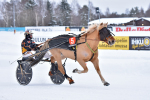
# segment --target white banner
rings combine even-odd
[[[44,26],[46,27],[25,27],[25,30],[31,30],[41,32],[46,32],[59,31],[65,31],[65,26],[58,26],[54,27],[48,26]]]
[[[150,26],[136,26],[130,27],[132,26],[127,26],[125,27],[113,27],[113,31],[116,32],[138,32],[142,31],[146,32],[146,31],[150,32]]]
[[[33,37],[34,42],[37,43],[42,43],[49,39],[52,39],[48,37]]]

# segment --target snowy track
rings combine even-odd
[[[72,76],[76,84],[69,85],[69,83],[66,79],[63,84],[59,85],[53,84],[48,74],[50,67],[50,63],[39,64],[33,67],[33,76],[31,81],[28,86],[23,86],[19,85],[16,79],[15,72],[16,72],[17,62],[11,65],[10,66],[9,61],[13,62],[12,61],[21,56],[21,49],[20,44],[23,38],[23,36],[19,34],[14,35],[9,33],[1,33],[0,46],[1,47],[0,52],[0,100],[149,100],[150,98],[150,94],[149,96],[150,90],[150,68],[149,64],[150,56],[150,51],[138,51],[116,50],[99,50],[99,63],[102,74],[106,80],[111,84],[107,87],[102,85],[102,83],[92,64],[88,61],[87,65],[89,69],[88,73],[84,74],[76,74],[71,71],[76,68],[83,69],[78,63],[68,59],[66,63],[66,70],[69,76]]]

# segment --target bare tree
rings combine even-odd
[[[47,15],[46,14],[46,1],[41,0],[37,0],[37,5],[38,5],[36,9],[36,13],[35,11],[37,17],[39,17],[41,20],[41,25],[44,26],[45,24],[44,23],[44,19]],[[38,20],[39,19],[37,19],[37,20]]]
[[[106,8],[106,12],[105,13],[106,17],[109,17],[110,13],[110,12],[109,8]]]
[[[71,13],[71,21],[70,25],[73,26],[78,26],[80,21],[78,17],[78,9],[81,8],[77,0],[72,0],[71,7],[72,12]]]
[[[84,5],[79,11],[80,21],[81,19],[80,25],[83,26],[87,26],[88,20],[88,9],[87,5]]]
[[[9,25],[9,10],[7,9],[8,5],[8,1],[7,3],[6,0],[4,0],[1,5],[0,7],[1,13],[3,15],[1,15],[5,24],[5,27],[8,27]]]
[[[35,19],[38,19],[34,17],[37,17],[36,14],[37,9],[36,11],[37,3],[33,0],[28,0],[30,1],[26,2],[25,6],[27,11],[28,16],[27,17],[27,24],[33,26],[35,26],[37,22],[36,23],[37,20]]]
[[[129,15],[129,12],[130,14],[128,7],[125,11],[125,14],[128,15]]]
[[[89,21],[91,21],[97,19],[97,16],[100,16],[96,14],[96,12],[95,7],[94,7],[92,2],[90,0],[90,17]],[[99,10],[100,12],[101,14],[101,10]]]
[[[22,20],[21,18],[24,16],[21,16],[22,11],[23,13],[23,8],[21,4],[20,0],[15,0],[14,4],[15,8],[15,22],[17,27],[22,27],[21,19]]]

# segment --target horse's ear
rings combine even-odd
[[[104,22],[104,27],[107,27],[108,23],[109,22],[105,23]]]
[[[103,21],[102,23],[99,25],[103,25]]]

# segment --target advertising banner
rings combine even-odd
[[[129,45],[130,43],[129,49],[132,50],[150,50],[150,37],[129,37]]]
[[[25,27],[14,27],[16,28],[10,27],[0,27],[0,31],[12,31],[16,30],[17,31],[23,31],[24,32],[25,31]]]
[[[31,30],[41,32],[46,32],[59,31],[65,31],[65,26],[58,26],[52,27],[46,26],[44,27],[25,27],[25,30]]]
[[[68,31],[84,31],[89,27],[65,27],[65,30]]]
[[[34,42],[37,43],[42,43],[49,39],[51,39],[51,38],[44,36],[46,37],[38,36],[40,37],[36,36],[34,37],[33,38]]]
[[[129,37],[127,36],[115,36],[115,39],[116,41],[114,45],[110,46],[106,43],[101,41],[99,42],[98,49],[106,49],[119,50],[129,50]]]
[[[150,33],[150,26],[140,26],[134,27],[136,26],[131,27],[125,26],[127,27],[113,27],[113,31],[118,32],[133,32],[140,31],[138,32],[143,31],[141,32],[146,31],[144,32],[149,31]]]

